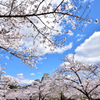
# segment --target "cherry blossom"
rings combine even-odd
[[[86,6],[82,5],[83,2],[81,1],[76,2],[75,0],[62,0],[57,2],[54,1],[56,0],[33,0],[8,0],[1,0],[0,3],[0,49],[9,53],[14,56],[15,56],[21,60],[24,63],[32,68],[36,68],[36,64],[39,56],[40,58],[44,54],[40,52],[39,45],[43,47],[44,47],[45,50],[49,49],[52,53],[61,47],[67,47],[65,46],[64,46],[65,40],[61,39],[59,39],[63,41],[56,40],[59,42],[55,42],[55,36],[59,34],[60,35],[62,35],[62,27],[64,26],[60,26],[60,23],[65,22],[66,26],[69,23],[73,25],[73,29],[75,29],[76,27],[80,27],[82,26],[77,26],[80,23],[88,23],[89,19],[90,20],[88,16],[82,16],[83,13],[87,13],[86,12],[88,6],[90,6],[90,2],[85,2],[87,3]],[[78,13],[80,9],[85,9],[81,14],[78,14]],[[95,21],[96,25],[98,22],[97,18]],[[68,32],[68,29],[67,32],[70,35],[71,32]],[[56,5],[57,3],[56,7],[54,6],[56,2]],[[10,59],[12,57],[11,55]],[[28,41],[31,40],[30,42]],[[31,43],[31,47],[30,45]]]
[[[83,98],[84,97],[90,100],[97,98],[99,98],[100,94],[99,96],[100,92],[98,91],[100,88],[100,68],[99,70],[100,64],[93,65],[84,63],[74,60],[74,55],[72,54],[69,55],[65,57],[67,58],[64,59],[65,63],[64,63],[56,69],[54,73],[53,72],[53,76],[56,78],[57,76],[59,81],[60,80],[60,76],[62,76],[62,79],[65,80],[65,83],[67,87],[70,87],[67,89],[71,89],[74,90],[75,88],[75,94],[74,92],[75,96],[76,96],[80,95],[81,97],[79,98]],[[77,93],[76,91],[78,91],[78,95]],[[73,97],[72,95],[71,99]],[[72,90],[71,92],[73,93]]]

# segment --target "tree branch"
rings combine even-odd
[[[13,17],[18,18],[22,18],[35,16],[39,16],[53,14],[59,14],[66,15],[78,18],[85,20],[85,18],[81,18],[80,16],[74,15],[67,12],[56,12],[52,11],[54,12],[49,12],[36,14],[35,13],[31,14],[27,14],[19,15],[0,15],[0,18],[9,18]]]
[[[42,0],[39,4],[35,12],[36,14],[38,10],[41,4],[42,4],[44,0]]]
[[[60,2],[60,4],[55,8],[54,12],[58,9],[61,4],[63,3],[64,0],[62,0],[62,2]]]
[[[78,90],[84,94],[85,95],[86,95],[82,90],[74,86],[70,86],[73,88]]]
[[[41,19],[41,17],[40,19],[37,15],[37,17],[45,26],[51,30],[56,31],[58,30],[55,30],[46,25]]]
[[[100,84],[97,85],[93,88],[90,90],[89,94],[95,89],[99,86],[100,86]]]
[[[33,24],[33,26],[37,29],[38,33],[39,33],[43,36],[46,37],[47,40],[52,44],[54,43],[49,39],[42,33],[40,31],[34,23],[27,17],[26,18],[28,21],[29,19],[29,22]]]
[[[75,71],[71,68],[71,69],[76,75],[77,76],[80,83],[81,85],[82,83],[82,82],[77,72]]]
[[[9,15],[11,15],[11,10],[12,12],[14,1],[16,0],[13,0],[11,5],[11,9]]]

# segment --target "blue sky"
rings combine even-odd
[[[91,4],[91,8],[90,6],[91,12],[89,16],[95,19],[98,19],[99,21],[99,23],[95,25],[93,20],[92,23],[85,26],[83,27],[84,31],[80,31],[77,27],[75,30],[72,30],[73,34],[74,35],[66,35],[68,48],[70,49],[66,50],[61,50],[64,52],[54,53],[47,54],[38,60],[40,61],[37,64],[37,69],[32,68],[32,69],[23,63],[17,58],[16,57],[12,57],[12,59],[9,59],[9,56],[11,56],[7,53],[1,54],[4,56],[0,57],[0,63],[1,65],[5,63],[7,63],[7,65],[1,67],[4,67],[6,72],[5,75],[9,75],[18,78],[20,80],[20,84],[30,84],[32,80],[39,79],[41,79],[44,73],[50,73],[51,76],[51,71],[61,64],[64,63],[59,59],[63,58],[70,53],[75,53],[76,55],[76,59],[80,60],[80,59],[84,62],[95,63],[97,62],[95,61],[100,62],[100,30],[100,12],[99,14],[100,6],[100,0],[94,0]],[[70,43],[70,47],[69,45]]]

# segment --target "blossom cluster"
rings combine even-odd
[[[87,16],[85,17],[81,16],[86,12],[84,10],[81,14],[79,13],[80,9],[86,9],[90,8],[90,2],[85,2],[87,3],[85,7],[83,3],[81,0],[78,0],[77,2],[74,0],[67,0],[55,2],[55,0],[41,0],[43,1],[37,0],[24,0],[26,1],[20,0],[7,0],[5,1],[0,1],[0,48],[19,58],[19,59],[27,65],[29,65],[32,69],[32,67],[36,68],[36,65],[38,57],[43,55],[38,50],[39,44],[43,46],[46,49],[52,50],[50,51],[53,52],[57,50],[57,48],[61,48],[65,46],[66,45],[66,41],[65,40],[66,36],[59,40],[60,39],[56,39],[56,36],[59,35],[61,36],[63,34],[62,29],[64,29],[64,34],[67,33],[68,35],[72,35],[72,31],[70,30],[68,30],[61,25],[59,24],[64,24],[67,28],[68,23],[70,23],[73,30],[77,29],[76,28],[76,27],[80,27],[79,30],[83,31],[83,29],[81,29],[81,25],[88,24],[86,23],[91,23],[92,20]],[[32,40],[33,46],[29,47],[26,45],[30,44],[25,41],[31,38]],[[97,18],[95,21],[95,24],[99,23],[98,22]],[[30,32],[28,31],[27,30],[27,29],[31,30]],[[55,7],[55,3],[57,4]]]

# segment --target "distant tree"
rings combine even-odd
[[[91,100],[95,99],[100,98],[100,64],[92,65],[93,64],[88,64],[84,63],[74,60],[74,58],[73,54],[69,54],[71,55],[66,56],[64,60],[66,62],[64,63],[58,67],[54,73],[53,73],[55,77],[57,77],[59,80],[59,74],[61,78],[61,75],[63,80],[64,78],[64,84],[66,84],[66,86],[70,86],[69,87],[65,94],[67,95],[68,93],[68,95],[73,96],[72,94],[75,94],[76,98],[78,94],[81,99],[81,97],[85,97],[89,100]]]
[[[15,89],[19,87],[16,85],[9,85],[7,86],[11,89]]]
[[[60,95],[62,96],[60,96],[60,100],[67,100],[67,98],[63,95],[62,91]]]
[[[6,68],[2,68],[0,65],[0,89],[2,86],[2,82],[1,78],[2,76],[5,72],[6,71],[2,71]]]
[[[64,46],[66,41],[66,37],[63,37],[60,42],[55,38],[57,35],[66,34],[71,34],[71,30],[64,30],[63,34],[61,28],[60,24],[63,23],[65,24],[63,25],[68,25],[70,22],[72,29],[75,29],[77,25],[78,26],[80,27],[79,30],[83,31],[82,27],[84,24],[91,23],[92,20],[94,20],[96,24],[98,21],[97,19],[89,18],[89,12],[88,8],[90,8],[91,0],[87,0],[87,2],[84,2],[84,0],[61,0],[57,1],[53,0],[1,0],[0,3],[0,49],[2,52],[5,51],[18,58],[27,65],[37,68],[35,64],[37,63],[36,59],[41,56],[43,56],[43,53],[40,53],[40,51],[38,51],[39,46],[43,46],[45,49],[48,48],[52,51],[56,50],[56,48],[62,47]],[[33,44],[32,47],[28,47],[26,43],[26,39],[27,41],[30,39],[34,42],[30,43]],[[29,28],[32,31],[30,32],[29,33]]]
[[[11,90],[6,93],[6,98],[11,99],[15,99],[17,97],[19,99],[35,100],[43,100],[47,99],[52,98],[52,93],[53,95],[54,91],[52,91],[53,86],[52,88],[51,83],[53,81],[48,80],[50,81],[45,80],[47,81],[44,81],[41,83],[37,81],[35,81],[32,83],[33,85],[28,87],[27,85],[27,87],[23,87],[19,89],[15,90]]]
[[[29,100],[29,96],[27,95],[26,88],[22,88],[22,89],[13,90],[11,89],[8,91],[7,91],[5,99],[11,100],[13,100],[11,99],[16,100],[17,97],[18,100],[21,99]]]
[[[9,89],[9,86],[15,86],[16,87],[18,83],[18,80],[17,79],[13,77],[8,75],[7,77],[7,75],[3,75],[2,77],[1,75],[1,82],[3,87],[1,88],[5,89]]]
[[[6,69],[1,67],[2,66],[6,65],[6,62],[5,64],[0,66],[0,88],[3,89],[8,89],[9,87],[9,86],[13,85],[11,86],[16,86],[18,84],[18,80],[15,78],[8,75],[9,76],[5,75],[2,75],[6,72],[2,70]]]
[[[52,90],[53,87],[51,86],[52,80],[48,79],[50,80],[45,80],[41,82],[35,81],[33,83],[33,91],[34,89],[33,93],[29,92],[32,94],[34,100],[35,99],[38,98],[38,100],[43,100],[48,99],[48,98],[53,91]],[[34,97],[35,97],[36,98],[34,98]]]
[[[16,78],[9,76],[2,75],[6,72],[2,70],[6,69],[1,67],[2,66],[4,65],[1,65],[0,67],[0,97],[4,97],[3,98],[7,96],[6,95],[7,91],[8,93],[9,85],[13,85],[11,84],[15,85],[19,83],[18,82]],[[7,63],[3,64],[6,65],[6,64]],[[2,100],[3,100],[4,99],[2,99]]]

